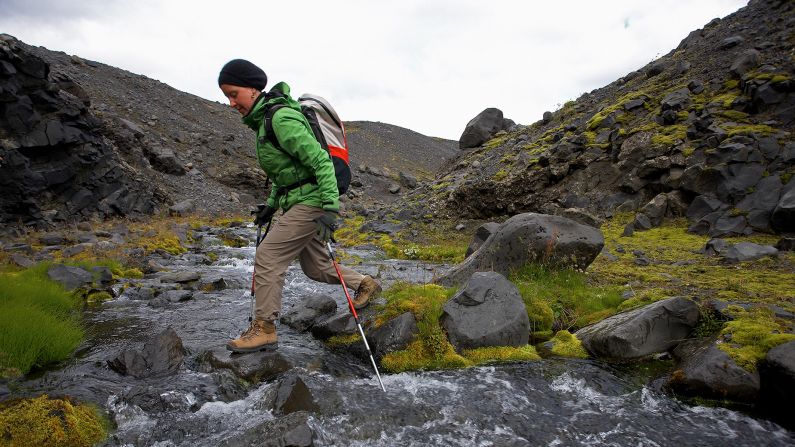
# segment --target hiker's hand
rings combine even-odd
[[[252,211],[252,215],[255,215],[254,223],[258,226],[262,226],[268,224],[272,218],[276,211],[276,208],[273,208],[265,204],[258,204],[256,210]]]
[[[314,219],[317,226],[317,234],[321,241],[325,243],[333,239],[333,232],[338,228],[336,223],[338,216],[337,212],[327,211],[321,216]]]

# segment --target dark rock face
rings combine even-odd
[[[700,316],[698,306],[693,302],[685,298],[675,297],[653,303],[644,307],[612,316],[593,325],[581,329],[575,333],[587,351],[594,356],[623,359],[639,358],[654,353],[664,352],[674,347],[690,333],[697,323]]]
[[[322,339],[327,339],[336,335],[347,335],[355,333],[357,330],[355,320],[351,314],[346,310],[323,321],[314,324],[311,329],[313,336]]]
[[[410,312],[406,312],[393,319],[388,321],[376,329],[368,332],[367,337],[376,360],[379,361],[385,355],[392,352],[404,349],[414,340],[419,331],[414,315]]]
[[[503,129],[503,113],[499,109],[493,108],[487,108],[469,122],[459,140],[459,148],[464,149],[477,147],[489,140],[496,132]]]
[[[674,353],[680,360],[679,368],[672,374],[668,381],[667,386],[677,393],[689,396],[695,396],[719,399],[726,399],[739,402],[754,402],[758,397],[760,386],[760,378],[757,372],[752,373],[737,365],[729,355],[716,346],[714,340],[710,339],[705,341],[698,341],[686,342],[677,348]]]
[[[87,217],[95,215],[103,217],[150,214],[158,204],[153,186],[135,181],[135,172],[124,165],[102,136],[100,123],[88,110],[85,103],[67,90],[61,90],[59,86],[69,80],[51,80],[49,74],[49,65],[23,48],[15,39],[5,36],[0,41],[0,64],[7,68],[0,75],[0,146],[3,155],[0,166],[0,222],[22,222],[27,225],[43,225],[53,220],[64,220],[68,217]]]
[[[769,246],[763,246],[758,244],[747,242],[741,242],[732,246],[725,250],[724,258],[727,262],[734,263],[759,259],[764,257],[777,255],[778,251],[775,247]]]
[[[467,249],[465,256],[468,257],[478,249],[500,226],[500,224],[495,222],[488,222],[481,225],[476,229],[475,234]]]
[[[580,224],[564,217],[530,213],[515,215],[504,222],[484,244],[461,264],[455,267],[441,277],[437,282],[449,286],[463,283],[476,271],[495,271],[505,275],[509,274],[510,270],[534,262],[556,267],[585,269],[598,256],[604,245],[604,239],[600,231],[593,227]]]
[[[109,367],[123,375],[130,375],[138,378],[164,376],[175,372],[180,366],[186,353],[180,338],[173,329],[170,327],[145,343],[142,351],[132,350],[125,350],[115,358],[108,361]]]
[[[448,334],[448,338],[457,351],[490,346],[521,346],[527,344],[529,331],[529,318],[523,301],[517,288],[503,276],[495,272],[478,272],[473,274],[466,286],[445,304],[441,322]]]
[[[292,328],[302,332],[306,331],[319,322],[324,320],[336,312],[337,305],[333,298],[327,295],[314,295],[305,298],[297,305],[289,309],[281,316],[280,321]]]
[[[795,232],[795,182],[790,181],[783,190],[781,197],[772,214],[770,222],[772,228],[781,232]]]

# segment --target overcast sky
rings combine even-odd
[[[328,98],[344,120],[380,121],[405,127],[428,135],[458,140],[467,122],[486,107],[497,107],[517,123],[528,124],[538,120],[546,109],[553,111],[565,102],[604,85],[670,51],[690,32],[716,17],[724,17],[748,3],[740,0],[492,1],[475,0],[327,1],[248,1],[228,2],[144,0],[0,0],[0,30],[29,43],[95,60],[153,78],[184,91],[212,100],[225,101],[216,83],[220,66],[232,58],[245,58],[265,69],[271,86],[280,79],[289,83],[295,96],[308,91]]]

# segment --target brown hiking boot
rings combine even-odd
[[[367,306],[370,300],[377,298],[381,291],[381,287],[371,276],[365,276],[359,286],[354,295],[353,304],[354,304],[354,308],[358,310]]]
[[[247,330],[243,332],[239,338],[229,341],[226,346],[228,350],[241,353],[265,350],[275,350],[277,347],[277,336],[275,326],[273,322],[267,322],[263,320],[255,319]]]

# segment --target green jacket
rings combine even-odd
[[[286,211],[298,203],[337,212],[339,208],[339,196],[333,164],[328,154],[316,140],[308,122],[301,112],[299,103],[290,97],[290,89],[286,83],[280,82],[270,90],[284,93],[284,97],[268,97],[263,93],[248,114],[243,117],[243,122],[257,133],[256,151],[259,164],[273,184],[272,190],[267,202],[269,206]],[[288,106],[280,109],[273,116],[272,126],[277,140],[281,146],[291,157],[272,145],[266,134],[265,125],[265,114],[269,106],[280,104]],[[277,197],[277,189],[313,177],[317,178],[317,184],[305,184]]]

